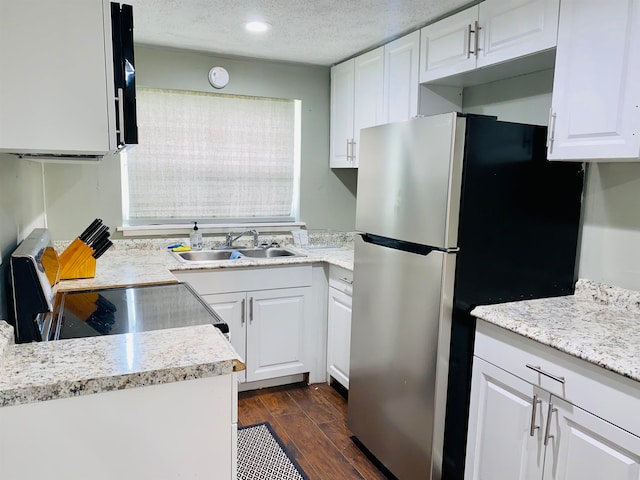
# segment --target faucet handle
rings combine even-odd
[[[254,248],[257,248],[259,245],[259,231],[258,233],[257,229],[252,229],[251,232],[253,234],[253,238]]]

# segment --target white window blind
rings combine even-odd
[[[125,223],[136,224],[202,220],[217,222],[295,221],[298,201],[300,102],[293,100],[143,88],[137,88],[137,103],[139,144],[129,148],[123,158],[123,194]]]

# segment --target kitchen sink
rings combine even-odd
[[[246,257],[251,258],[266,258],[289,257],[304,257],[304,255],[296,253],[284,248],[278,247],[268,247],[266,248],[245,248],[231,249],[211,250],[197,251],[173,252],[179,260],[187,262],[204,262],[209,261],[232,260],[237,258],[234,252],[241,254]]]

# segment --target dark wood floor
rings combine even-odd
[[[347,480],[351,479],[382,480],[388,479],[351,440],[351,434],[346,425],[347,401],[337,390],[327,384],[318,384],[308,385],[302,383],[297,384],[239,393],[238,426],[245,426],[268,421],[285,445],[305,471],[311,480]]]

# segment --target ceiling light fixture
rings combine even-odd
[[[267,31],[272,27],[269,23],[261,21],[251,21],[246,23],[245,22],[245,27],[249,32],[256,33],[263,33]]]

